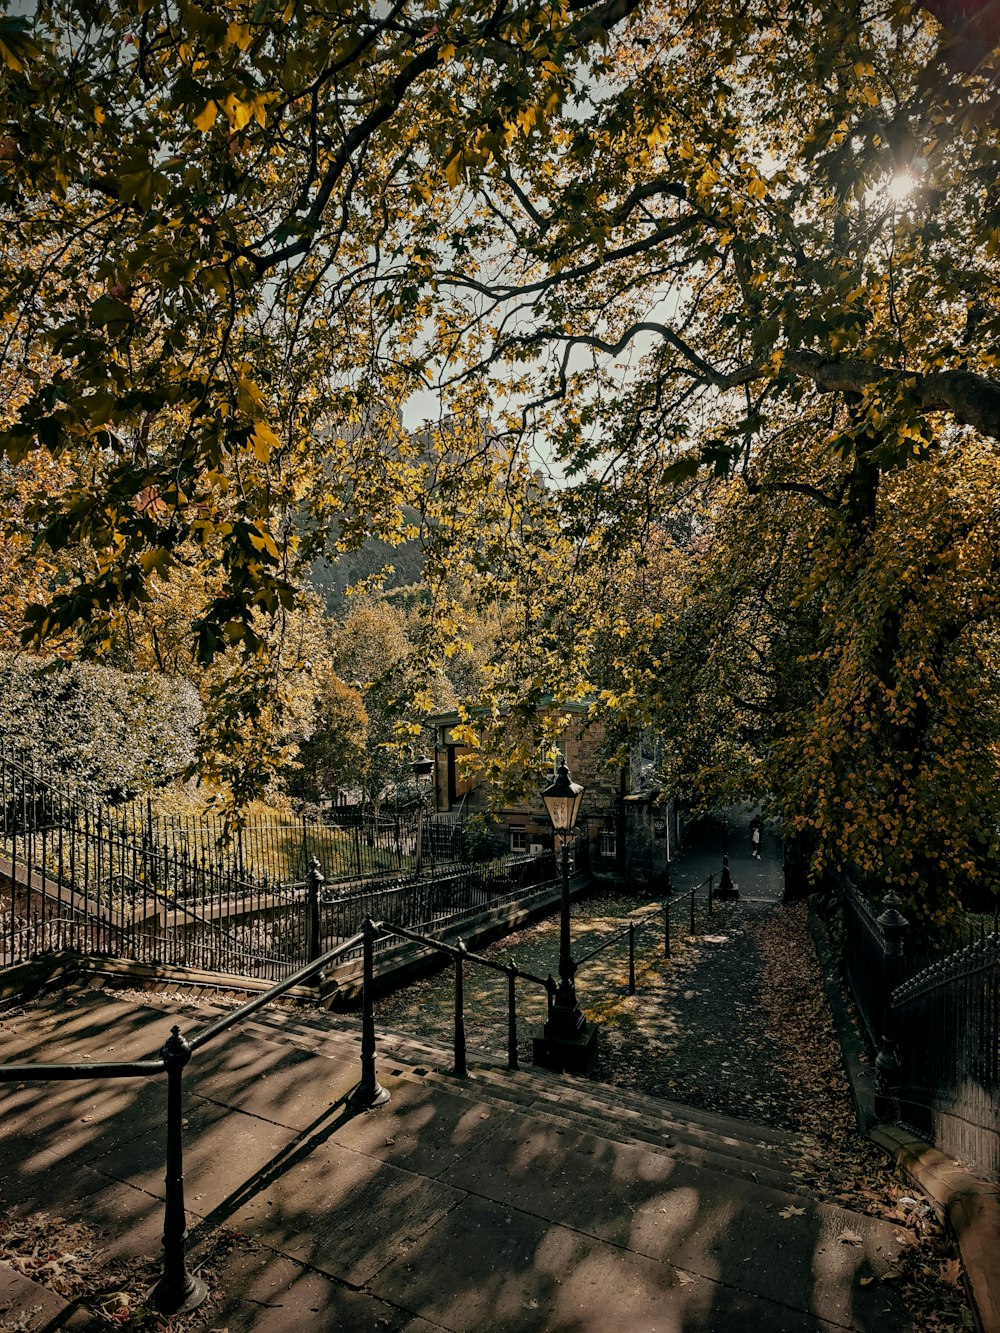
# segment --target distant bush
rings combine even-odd
[[[483,814],[477,813],[469,818],[463,829],[464,850],[466,858],[472,862],[486,861],[495,858],[499,851],[505,849],[505,845],[489,827]]]
[[[34,758],[39,764],[113,802],[155,789],[184,770],[194,758],[196,731],[202,709],[196,690],[184,680],[149,672],[126,672],[85,662],[62,663],[29,656],[0,656],[0,739]]]

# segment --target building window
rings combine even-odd
[[[600,831],[599,842],[599,852],[602,857],[609,858],[615,857],[616,853],[616,829],[604,829]]]
[[[510,829],[510,850],[513,852],[527,852],[528,848],[527,833],[526,829]]]

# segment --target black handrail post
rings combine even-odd
[[[191,1048],[181,1034],[178,1026],[174,1026],[160,1053],[167,1071],[167,1127],[163,1259],[162,1275],[151,1293],[152,1302],[160,1312],[169,1315],[185,1313],[195,1309],[205,1300],[209,1289],[201,1279],[187,1271],[185,1259],[186,1222],[184,1203],[184,1190],[182,1126],[183,1119],[182,1088],[183,1069],[191,1057]]]
[[[306,877],[306,906],[307,912],[306,927],[307,961],[312,962],[320,958],[320,918],[319,901],[320,893],[325,882],[318,859],[314,856],[310,859]]]
[[[664,903],[664,958],[670,959],[671,955],[670,924],[670,900],[668,896]]]
[[[629,976],[628,991],[629,995],[636,995],[635,958],[635,927],[634,923],[630,923],[628,928],[629,940]]]
[[[690,895],[690,919],[689,923],[690,929],[690,934],[693,936],[695,932],[695,897],[696,887],[693,885]]]
[[[708,887],[707,908],[709,918],[712,918],[714,909],[713,876],[711,873],[708,878]]]
[[[895,1119],[897,1111],[896,1090],[901,1073],[892,1003],[892,993],[901,981],[903,949],[903,933],[909,922],[899,911],[899,899],[890,891],[883,899],[884,912],[876,919],[883,935],[882,982],[883,1021],[881,1046],[875,1060],[875,1089],[874,1110],[880,1120]]]
[[[508,995],[508,1070],[519,1070],[518,1051],[518,1040],[516,1014],[516,979],[518,972],[517,964],[512,959],[507,966]]]
[[[376,1073],[376,1045],[374,1015],[374,963],[373,959],[374,943],[379,931],[370,917],[366,917],[362,923],[363,945],[363,968],[361,1065],[362,1071],[361,1080],[349,1094],[348,1101],[351,1106],[360,1109],[369,1109],[386,1104],[390,1098],[390,1093],[379,1084]]]
[[[454,1075],[464,1077],[468,1074],[467,1065],[464,1008],[464,978],[463,969],[465,946],[459,938],[455,955],[455,998],[454,1021]]]

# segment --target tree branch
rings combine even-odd
[[[894,381],[911,392],[925,411],[948,411],[962,424],[970,426],[989,438],[1000,439],[1000,383],[967,370],[947,370],[924,375],[885,368],[861,360],[842,361],[824,357],[817,353],[802,351],[785,355],[783,369],[797,375],[811,379],[819,392],[863,393],[866,388],[879,383]]]
[[[815,500],[824,507],[835,510],[840,507],[838,501],[817,488],[805,483],[791,482],[774,482],[756,483],[746,482],[747,490],[750,495],[773,493],[795,493],[804,495]]]

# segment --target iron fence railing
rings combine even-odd
[[[279,830],[296,852],[285,859],[285,870],[302,868],[298,879],[256,873],[261,865],[277,865],[260,851],[275,848],[276,827],[259,824],[246,827],[221,851],[192,821],[158,821],[149,813],[137,819],[135,806],[116,810],[57,782],[24,757],[0,753],[0,965],[22,961],[43,950],[64,948],[276,980],[316,955],[322,939],[328,946],[357,931],[365,915],[392,913],[409,924],[429,928],[439,921],[461,921],[494,901],[506,902],[555,877],[551,856],[511,857],[474,867],[436,856],[432,848],[420,859],[420,822],[408,830],[400,818],[356,824],[350,831],[310,824]],[[326,894],[313,931],[308,896],[309,865],[318,867],[320,850],[334,855],[333,874],[323,861]],[[170,837],[157,842],[166,827]]]
[[[881,913],[855,886],[841,885],[845,972],[870,1049],[875,1053],[876,1113],[880,1118],[901,1121],[990,1181],[1000,1181],[1000,933],[995,928],[997,915],[966,915],[938,935],[914,933],[891,893],[883,900]]]
[[[73,867],[66,859],[41,857],[30,840],[21,839],[13,849],[15,861],[0,859],[0,966],[20,962],[47,950],[74,949],[85,953],[128,958],[141,963],[182,965],[207,971],[277,980],[340,940],[356,932],[366,914],[391,912],[410,925],[429,929],[462,922],[490,907],[512,904],[550,890],[556,876],[551,853],[472,866],[436,866],[418,879],[366,885],[359,891],[338,894],[328,885],[325,900],[317,903],[315,929],[311,929],[310,882],[324,882],[317,863],[305,883],[281,886],[203,879],[187,883],[186,891],[173,891],[184,882],[168,876],[165,889],[156,887],[157,858],[148,856],[133,871],[134,858],[116,860],[116,842],[101,843],[91,865],[86,857]],[[105,871],[95,883],[94,872],[98,867]]]
[[[870,902],[852,885],[845,885],[841,898],[847,946],[844,957],[846,974],[871,1048],[878,1051],[883,1036],[885,999],[884,976],[884,960],[886,952],[886,941],[883,930],[878,921],[878,908]]]
[[[899,1073],[895,1093],[899,1119],[936,1143],[946,1154],[958,1157],[976,1173],[991,1181],[1000,1181],[1000,936],[992,932],[911,978],[894,990],[891,1000],[892,1031],[898,1053]]]
[[[327,890],[321,897],[320,916],[322,936],[331,939],[354,933],[365,916],[382,917],[390,915],[402,925],[413,928],[453,916],[475,912],[538,885],[550,885],[558,879],[554,853],[545,852],[532,856],[509,855],[484,863],[448,867],[415,881],[394,881],[366,887],[357,892],[332,894]]]
[[[239,821],[210,810],[194,815],[157,813],[149,798],[111,805],[46,772],[29,757],[0,744],[0,849],[18,842],[30,844],[33,861],[55,857],[58,846],[64,864],[85,865],[88,880],[96,884],[104,875],[112,879],[133,857],[143,865],[156,861],[161,880],[167,876],[183,891],[224,879],[256,884],[301,883],[313,857],[324,865],[328,880],[363,882],[415,869],[420,858],[419,837],[430,821],[420,802],[374,810],[337,809],[330,817],[303,816],[279,822],[249,816]],[[463,853],[462,840],[427,837],[425,861],[452,860]]]

